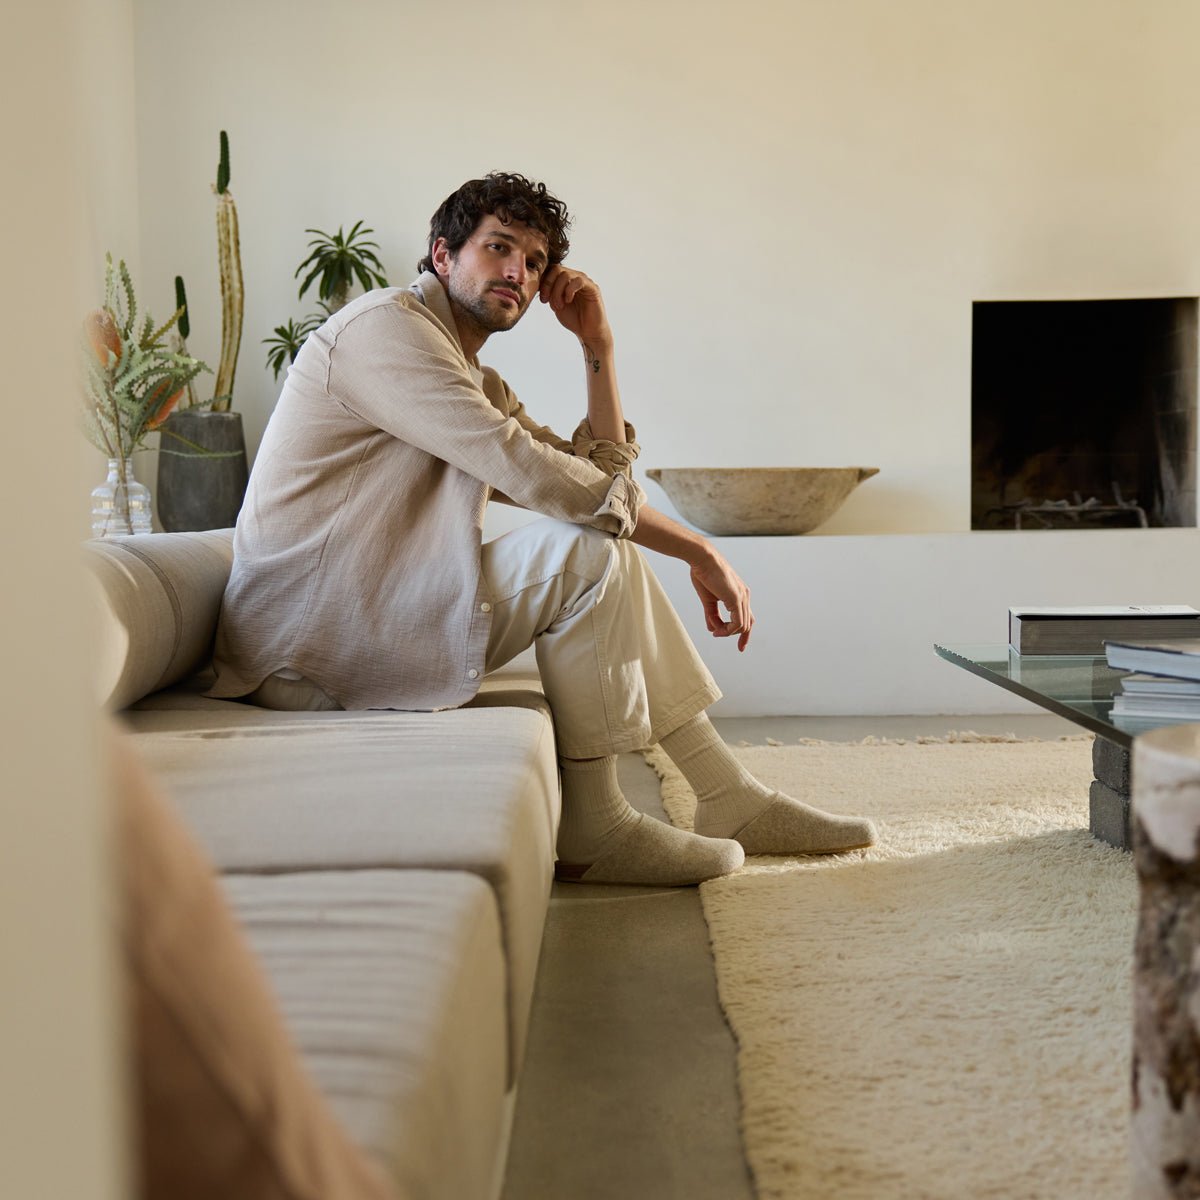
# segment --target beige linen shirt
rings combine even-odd
[[[260,446],[235,534],[233,570],[224,597],[216,640],[214,697],[242,697],[278,671],[299,672],[347,709],[382,708],[431,710],[461,705],[474,695],[482,679],[490,629],[490,602],[479,570],[484,510],[492,493],[533,511],[628,538],[645,496],[629,474],[637,449],[630,426],[622,444],[593,440],[585,420],[571,442],[534,422],[498,374],[464,355],[444,288],[435,274],[425,272],[411,288],[374,290],[346,306],[308,337],[289,374]]]

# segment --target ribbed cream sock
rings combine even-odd
[[[563,803],[557,850],[556,878],[584,882],[676,886],[693,885],[737,869],[744,860],[744,851],[736,841],[706,837],[677,829],[633,810],[619,789],[615,756],[591,760],[560,759]]]
[[[619,787],[615,756],[588,760],[560,759],[563,796],[562,813],[557,842],[558,858],[573,864],[594,862],[613,838],[625,831],[637,820],[638,814],[628,803]]]
[[[757,780],[732,753],[705,713],[701,713],[661,740],[661,746],[684,776],[698,800],[694,827],[698,832],[717,827],[729,831],[717,836],[729,836],[766,808],[776,794]]]
[[[698,798],[694,829],[704,836],[736,838],[749,854],[828,853],[871,845],[876,837],[870,821],[826,813],[764,786],[738,761],[703,712],[661,739],[661,746],[677,766]]]

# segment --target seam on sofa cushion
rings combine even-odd
[[[174,636],[172,648],[165,667],[157,682],[148,690],[152,692],[157,691],[169,681],[182,642],[183,632],[183,616],[182,603],[174,586],[169,577],[158,564],[149,556],[125,542],[116,542],[113,547],[130,553],[150,569],[159,581],[171,607],[174,623]]]

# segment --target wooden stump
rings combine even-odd
[[[1139,879],[1139,911],[1135,950],[1131,1144],[1133,1193],[1137,1200],[1177,1200],[1200,1197],[1200,724],[1159,729],[1136,739],[1134,750],[1134,859]]]

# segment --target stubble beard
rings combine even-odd
[[[464,317],[474,328],[475,332],[486,337],[493,333],[507,331],[514,327],[526,310],[528,304],[520,304],[515,310],[502,306],[489,290],[496,286],[507,286],[498,281],[493,281],[485,285],[483,292],[479,294],[468,293],[451,279],[447,289],[448,295],[457,320]]]

